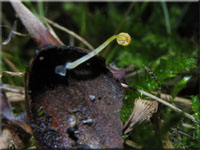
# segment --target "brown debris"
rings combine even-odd
[[[24,146],[24,145],[22,141],[16,133],[9,129],[6,128],[2,130],[0,136],[0,149],[8,149],[23,148]]]
[[[27,125],[25,121],[19,120],[20,117],[15,117],[13,113],[9,102],[5,92],[2,89],[0,92],[0,104],[2,104],[2,108],[0,111],[2,118],[2,128],[0,136],[0,148],[7,149],[11,147],[18,148],[22,148],[24,147],[24,143],[26,143],[30,137],[31,137],[32,133],[30,126]]]
[[[128,66],[130,67],[124,68],[117,68],[116,66],[112,65],[111,65],[108,67],[109,69],[113,74],[114,78],[115,78],[121,82],[122,83],[126,83],[125,77],[127,73],[129,73],[133,71],[134,70],[134,66],[132,65]]]
[[[62,45],[62,43],[58,42],[60,41],[56,39],[56,37],[51,34],[41,22],[37,17],[32,14],[33,13],[29,11],[26,6],[25,6],[18,0],[12,1],[12,0],[10,1],[14,9],[24,25],[33,39],[37,42],[38,45],[42,46],[48,44]]]

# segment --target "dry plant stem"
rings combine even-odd
[[[77,34],[70,30],[52,21],[44,17],[43,18],[44,20],[50,24],[51,24],[55,27],[69,34],[74,37],[81,42],[91,50],[95,49],[94,48],[91,44],[88,43],[90,42],[88,42]]]
[[[25,95],[23,94],[11,92],[6,92],[6,94],[10,103],[13,103],[24,102],[25,98]]]
[[[0,27],[4,27],[9,29],[12,31],[9,31],[16,35],[20,36],[24,36],[24,37],[29,35],[30,34],[26,34],[18,32],[14,30],[12,30],[13,29],[8,26],[4,25],[0,25]]]
[[[189,99],[184,98],[180,97],[175,97],[173,101],[176,102],[183,104],[191,108],[192,104],[191,100]],[[161,99],[164,99],[168,101],[172,101],[172,99],[171,95],[167,94],[161,93]],[[152,92],[153,94],[157,94],[157,92]]]
[[[2,57],[2,60],[9,66],[11,70],[15,72],[19,72],[19,71],[16,67],[10,60],[5,57]]]
[[[19,87],[11,85],[5,84],[0,84],[0,89],[5,89],[3,90],[8,91],[16,93],[24,94],[24,88],[23,87]]]
[[[35,16],[18,0],[12,1],[14,0],[10,0],[10,2],[17,13],[17,14],[30,34],[32,38],[36,41],[38,45],[42,46],[47,44],[62,45],[62,44],[58,42],[56,38],[51,34],[48,31],[45,27],[36,16]]]
[[[139,92],[139,93],[144,94],[144,95],[149,97],[167,106],[174,110],[174,111],[179,112],[184,114],[184,116],[196,123],[198,123],[198,121],[191,115],[185,112],[184,112],[179,108],[161,99],[153,95],[142,90],[131,87],[133,89]]]
[[[137,149],[141,149],[142,147],[143,146],[139,145],[133,141],[129,140],[127,140],[126,139],[125,144],[133,148]]]
[[[23,77],[24,75],[24,73],[22,72],[16,72],[4,71],[0,71],[0,74],[4,74],[4,73],[9,75],[12,76]]]
[[[195,139],[190,135],[182,131],[178,131],[179,134],[187,137],[195,141],[197,140]]]
[[[57,35],[54,31],[52,27],[46,22],[45,22],[48,29],[51,34],[63,45],[64,45],[64,44]]]
[[[180,130],[175,129],[177,128],[172,128],[172,130],[179,134],[187,137],[193,140],[197,140],[195,138],[188,134]]]
[[[13,36],[13,31],[16,30],[17,21],[15,21],[12,27],[7,39],[3,42],[2,41],[2,45],[7,45],[11,40]]]
[[[195,130],[196,128],[192,125],[184,123],[182,123],[182,125],[184,128],[193,129]]]
[[[127,79],[135,77],[135,76],[143,73],[145,71],[143,70],[137,70],[133,72],[127,74],[126,77]]]

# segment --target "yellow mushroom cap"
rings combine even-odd
[[[130,44],[131,40],[131,38],[129,34],[127,33],[121,32],[123,33],[119,33],[117,37],[117,42],[119,45],[126,46]]]

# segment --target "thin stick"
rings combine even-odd
[[[6,92],[6,94],[10,103],[13,103],[24,102],[25,98],[25,95],[23,94],[11,92]]]
[[[2,57],[2,60],[10,67],[12,71],[16,72],[20,72],[19,71],[15,65],[15,64],[11,62],[8,58],[4,57]]]
[[[25,92],[24,93],[24,88],[23,87],[19,87],[7,84],[0,84],[0,89],[5,89],[3,90],[10,91],[16,93],[24,94]]]
[[[95,49],[94,48],[91,44],[84,39],[74,32],[56,23],[44,17],[43,18],[44,20],[50,24],[51,24],[55,27],[69,34],[74,37],[81,42],[91,50]]]
[[[186,105],[186,106],[191,107],[192,105],[192,101],[189,99],[188,99],[181,97],[175,97],[173,100],[175,102]],[[161,93],[161,98],[168,101],[172,101],[172,97],[171,95],[167,94]],[[152,92],[153,94],[157,94],[157,92]]]
[[[7,74],[11,76],[15,76],[22,77],[24,76],[24,73],[22,72],[18,72],[4,71],[0,71],[0,74],[4,74],[3,73]]]
[[[167,102],[166,101],[159,98],[153,95],[142,90],[131,87],[131,89],[133,89],[139,92],[139,93],[144,94],[144,95],[149,97],[167,106],[174,110],[174,111],[179,112],[184,114],[184,116],[196,123],[198,123],[198,121],[191,115],[185,112],[184,112],[179,108]]]
[[[52,35],[63,45],[64,45],[64,44],[57,35],[54,31],[53,29],[48,22],[45,22],[47,27],[47,28]]]
[[[127,86],[121,85],[125,88],[129,88],[138,92],[145,95],[146,96],[147,96],[165,105],[169,107],[175,111],[178,112],[183,113],[185,117],[186,117],[196,123],[200,123],[198,119],[198,121],[191,115],[183,111],[179,108],[169,103],[164,100],[157,97],[149,93],[139,89],[135,88],[131,86],[125,85]]]

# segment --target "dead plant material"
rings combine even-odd
[[[183,111],[183,110],[171,104],[164,100],[149,93],[139,89],[137,89],[133,87],[130,88],[134,90],[135,90],[142,94],[144,94],[144,95],[149,97],[163,104],[168,107],[169,107],[175,111],[178,112],[183,113],[185,117],[186,117],[194,122],[199,124],[199,120],[196,120],[195,117],[194,117],[188,113]]]
[[[1,77],[3,73],[4,74],[7,74],[11,76],[23,77],[24,75],[24,73],[22,72],[18,72],[4,71],[0,71]]]
[[[181,97],[176,97],[173,99],[172,100],[172,96],[168,94],[161,93],[161,95],[160,95],[162,99],[164,99],[168,101],[169,102],[174,102],[183,107],[192,108],[192,101],[189,99],[188,99]],[[157,94],[157,92],[153,92],[153,94]]]
[[[94,47],[87,41],[83,38],[79,36],[79,35],[72,31],[54,22],[44,17],[43,16],[43,20],[57,28],[67,33],[75,38],[81,42],[91,50],[94,50]]]
[[[112,75],[122,83],[126,83],[126,79],[125,78],[126,74],[127,74],[133,71],[134,70],[134,66],[132,65],[128,66],[130,67],[124,68],[118,68],[114,65],[111,64],[108,68],[109,68],[109,70],[114,74]]]
[[[11,130],[6,128],[7,129],[3,129],[1,132],[0,137],[0,149],[10,149],[23,148],[24,146],[24,145],[22,141],[16,133]]]
[[[139,145],[133,141],[131,140],[127,140],[126,139],[125,144],[135,149],[142,149],[142,147],[143,146]]]
[[[0,111],[0,113],[2,117],[2,132],[0,135],[0,147],[3,148],[7,149],[10,148],[10,145],[14,144],[14,148],[23,148],[24,144],[27,143],[28,139],[31,137],[32,133],[30,126],[24,121],[18,119],[18,117],[15,117],[13,112],[12,111],[11,106],[5,93],[4,90],[0,90],[0,104],[2,104],[2,108]]]
[[[14,103],[23,102],[25,101],[25,95],[23,94],[11,92],[6,92],[6,94],[10,103]]]
[[[13,36],[13,31],[17,30],[16,29],[17,21],[15,21],[12,27],[7,39],[1,43],[3,44],[1,45],[7,45],[11,40]]]
[[[11,0],[10,2],[12,5],[17,14],[28,31],[31,37],[36,41],[38,45],[42,46],[47,44],[62,45],[62,43],[58,42],[60,41],[55,38],[46,28],[37,17],[32,14],[26,6],[25,6],[18,0],[13,1]]]
[[[0,89],[4,89],[3,90],[12,92],[17,93],[24,94],[24,88],[22,87],[12,85],[8,84],[0,84]]]
[[[124,134],[126,134],[131,131],[133,130],[134,125],[152,117],[153,113],[157,112],[158,104],[156,101],[144,100],[140,99],[136,99],[134,103],[134,106],[133,111],[131,115],[128,120],[124,126]]]

